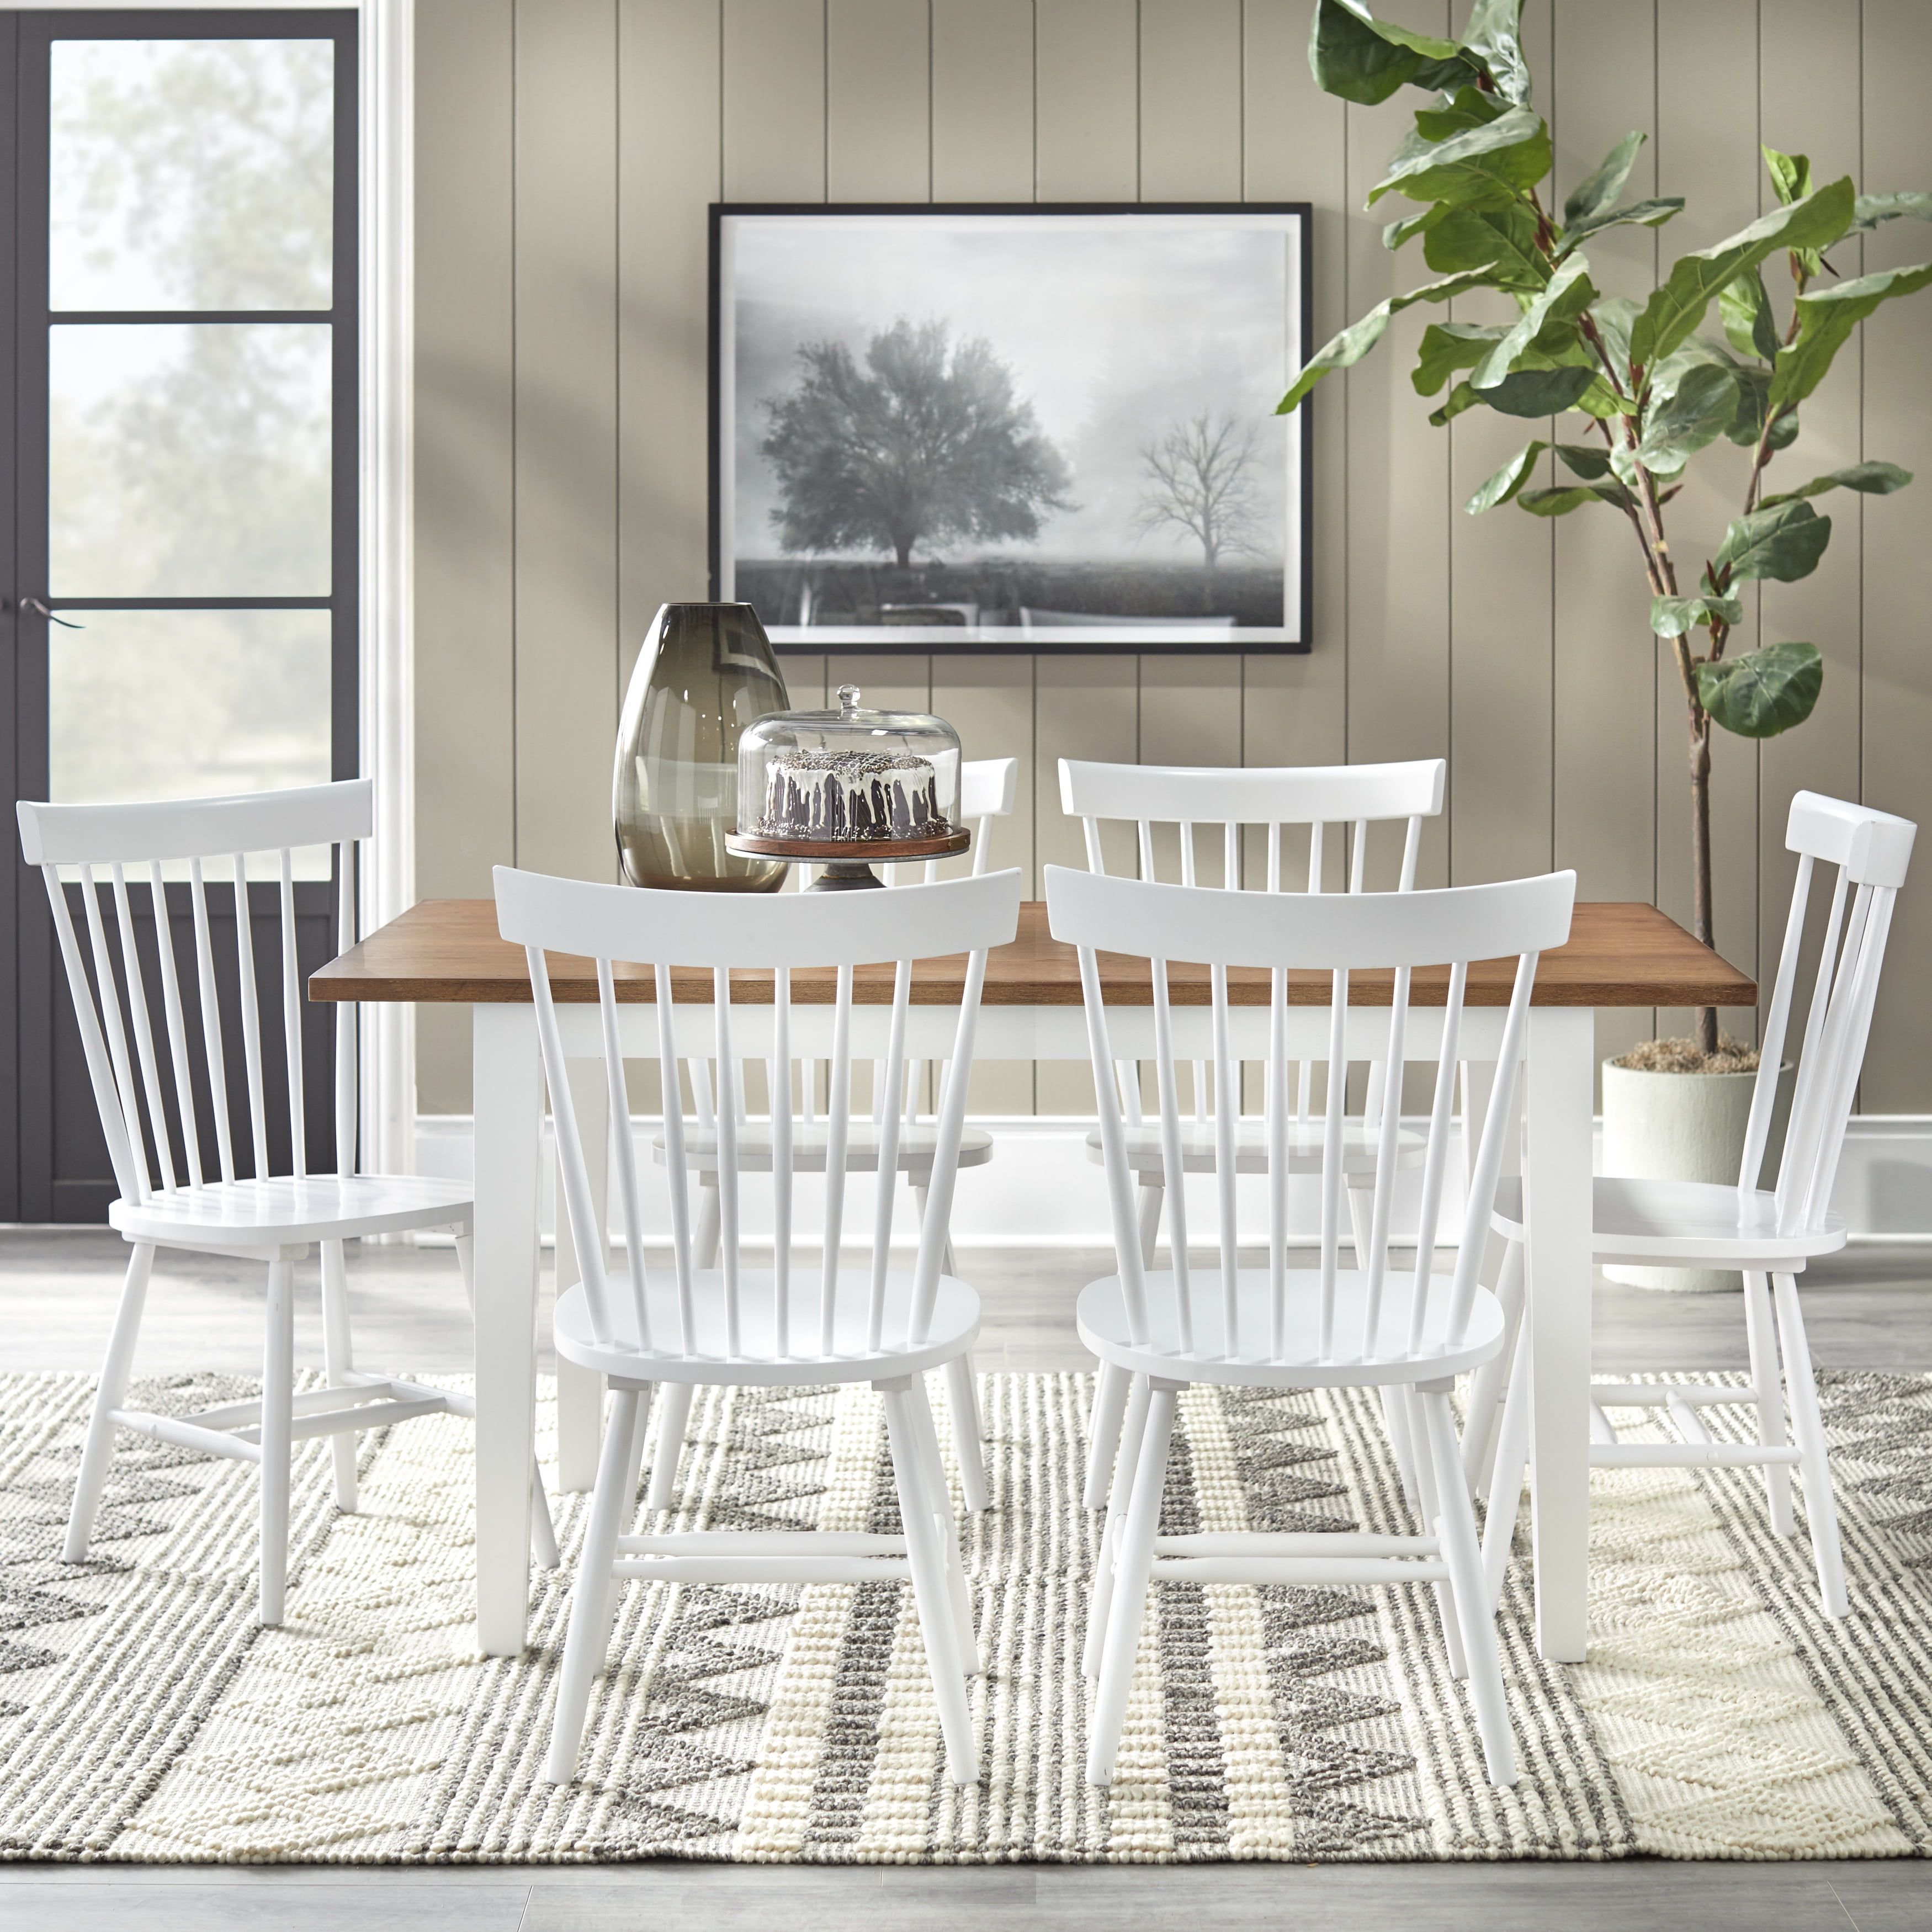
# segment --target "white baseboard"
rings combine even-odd
[[[1103,1175],[1084,1145],[1091,1122],[1072,1118],[1029,1118],[980,1119],[997,1142],[993,1161],[959,1175],[953,1219],[954,1239],[961,1247],[1107,1248],[1112,1240]],[[1932,1244],[1932,1115],[1863,1116],[1852,1120],[1834,1191],[1834,1205],[1847,1216],[1855,1242]],[[416,1142],[418,1172],[466,1180],[472,1174],[472,1123],[469,1115],[418,1115]],[[1188,1186],[1189,1222],[1196,1240],[1211,1241],[1215,1223],[1212,1178],[1193,1177]],[[1239,1190],[1240,1238],[1245,1244],[1265,1240],[1264,1191],[1252,1183]],[[847,1229],[868,1232],[872,1216],[872,1182],[854,1175],[848,1186]],[[770,1237],[769,1208],[761,1188],[746,1192],[746,1235],[754,1243]],[[646,1234],[669,1242],[670,1229],[661,1192],[644,1188]],[[802,1241],[815,1240],[816,1189],[801,1190],[797,1234]],[[1294,1226],[1316,1225],[1313,1182],[1297,1180],[1306,1198],[1291,1202]],[[550,1240],[554,1226],[550,1162],[546,1158],[542,1211],[542,1238]],[[914,1238],[911,1203],[902,1189],[895,1225],[896,1240]],[[634,1120],[640,1163],[648,1163],[653,1120]],[[1398,1198],[1396,1226],[1412,1224],[1413,1205]],[[1444,1243],[1454,1242],[1456,1230],[1444,1228]]]

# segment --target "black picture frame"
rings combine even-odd
[[[1226,227],[1276,225],[1288,243],[1281,388],[1312,349],[1312,207],[1306,202],[1276,202],[826,203],[718,202],[709,209],[708,531],[710,594],[714,600],[761,602],[757,589],[741,584],[734,545],[736,324],[733,223],[819,223],[840,218],[897,223],[1063,218],[1124,224],[1153,218],[1171,229],[1176,218]],[[1313,648],[1312,447],[1308,400],[1284,423],[1282,620],[1279,625],[1246,623],[1237,618],[1162,619],[1139,614],[1074,622],[1075,612],[1016,610],[1018,625],[956,618],[952,622],[830,622],[766,621],[775,648],[782,652],[934,652],[952,648],[974,654],[1118,653],[1124,650],[1156,650],[1163,653],[1307,655]],[[942,604],[926,590],[927,613],[979,610],[978,604]]]

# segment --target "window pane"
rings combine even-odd
[[[85,629],[50,628],[50,796],[59,802],[108,802],[242,793],[326,782],[330,776],[330,614],[325,611],[92,611],[74,614]]]
[[[52,46],[50,306],[55,309],[327,308],[331,299],[334,47],[329,40],[57,40]]]
[[[64,596],[326,596],[330,593],[330,326],[325,324],[65,326],[50,332],[50,589]]]

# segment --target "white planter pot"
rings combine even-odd
[[[1756,1076],[1754,1073],[1678,1073],[1624,1068],[1606,1060],[1603,1066],[1603,1172],[1607,1175],[1736,1184]],[[1611,1280],[1666,1292],[1707,1293],[1741,1290],[1742,1278],[1737,1271],[1617,1266],[1603,1270]],[[1789,1112],[1793,1070],[1788,1064],[1781,1069],[1763,1172],[1775,1175]]]

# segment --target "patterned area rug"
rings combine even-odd
[[[255,1492],[249,1468],[124,1436],[90,1564],[58,1561],[90,1384],[78,1376],[0,1376],[0,1856],[154,1861],[578,1862],[672,1856],[772,1862],[1910,1856],[1932,1850],[1932,1381],[1842,1374],[1827,1378],[1854,1612],[1841,1627],[1819,1616],[1807,1540],[1771,1537],[1750,1472],[1610,1472],[1594,1485],[1592,1652],[1582,1666],[1544,1666],[1529,1643],[1521,1535],[1502,1628],[1523,1777],[1513,1792],[1487,1786],[1464,1693],[1449,1674],[1428,1592],[1167,1584],[1156,1591],[1113,1790],[1083,1784],[1084,1690],[1076,1666],[1096,1525],[1076,1507],[1090,1384],[1071,1375],[986,1378],[994,1508],[967,1532],[985,1672],[974,1687],[987,1776],[964,1793],[946,1780],[910,1592],[896,1584],[740,1588],[661,1584],[626,1588],[592,1711],[580,1781],[559,1790],[538,1778],[568,1598],[568,1571],[536,1573],[530,1649],[520,1662],[482,1659],[472,1647],[470,1425],[431,1417],[364,1440],[361,1513],[334,1512],[322,1444],[298,1450],[289,1623],[268,1633],[254,1624]],[[1186,1400],[1165,1506],[1169,1532],[1409,1527],[1372,1398],[1200,1390]],[[878,1405],[868,1391],[716,1391],[700,1400],[682,1470],[682,1517],[692,1526],[896,1528]],[[143,1386],[141,1406],[182,1410],[246,1392],[239,1382],[181,1376]],[[561,1509],[566,1556],[574,1553],[587,1498]]]

